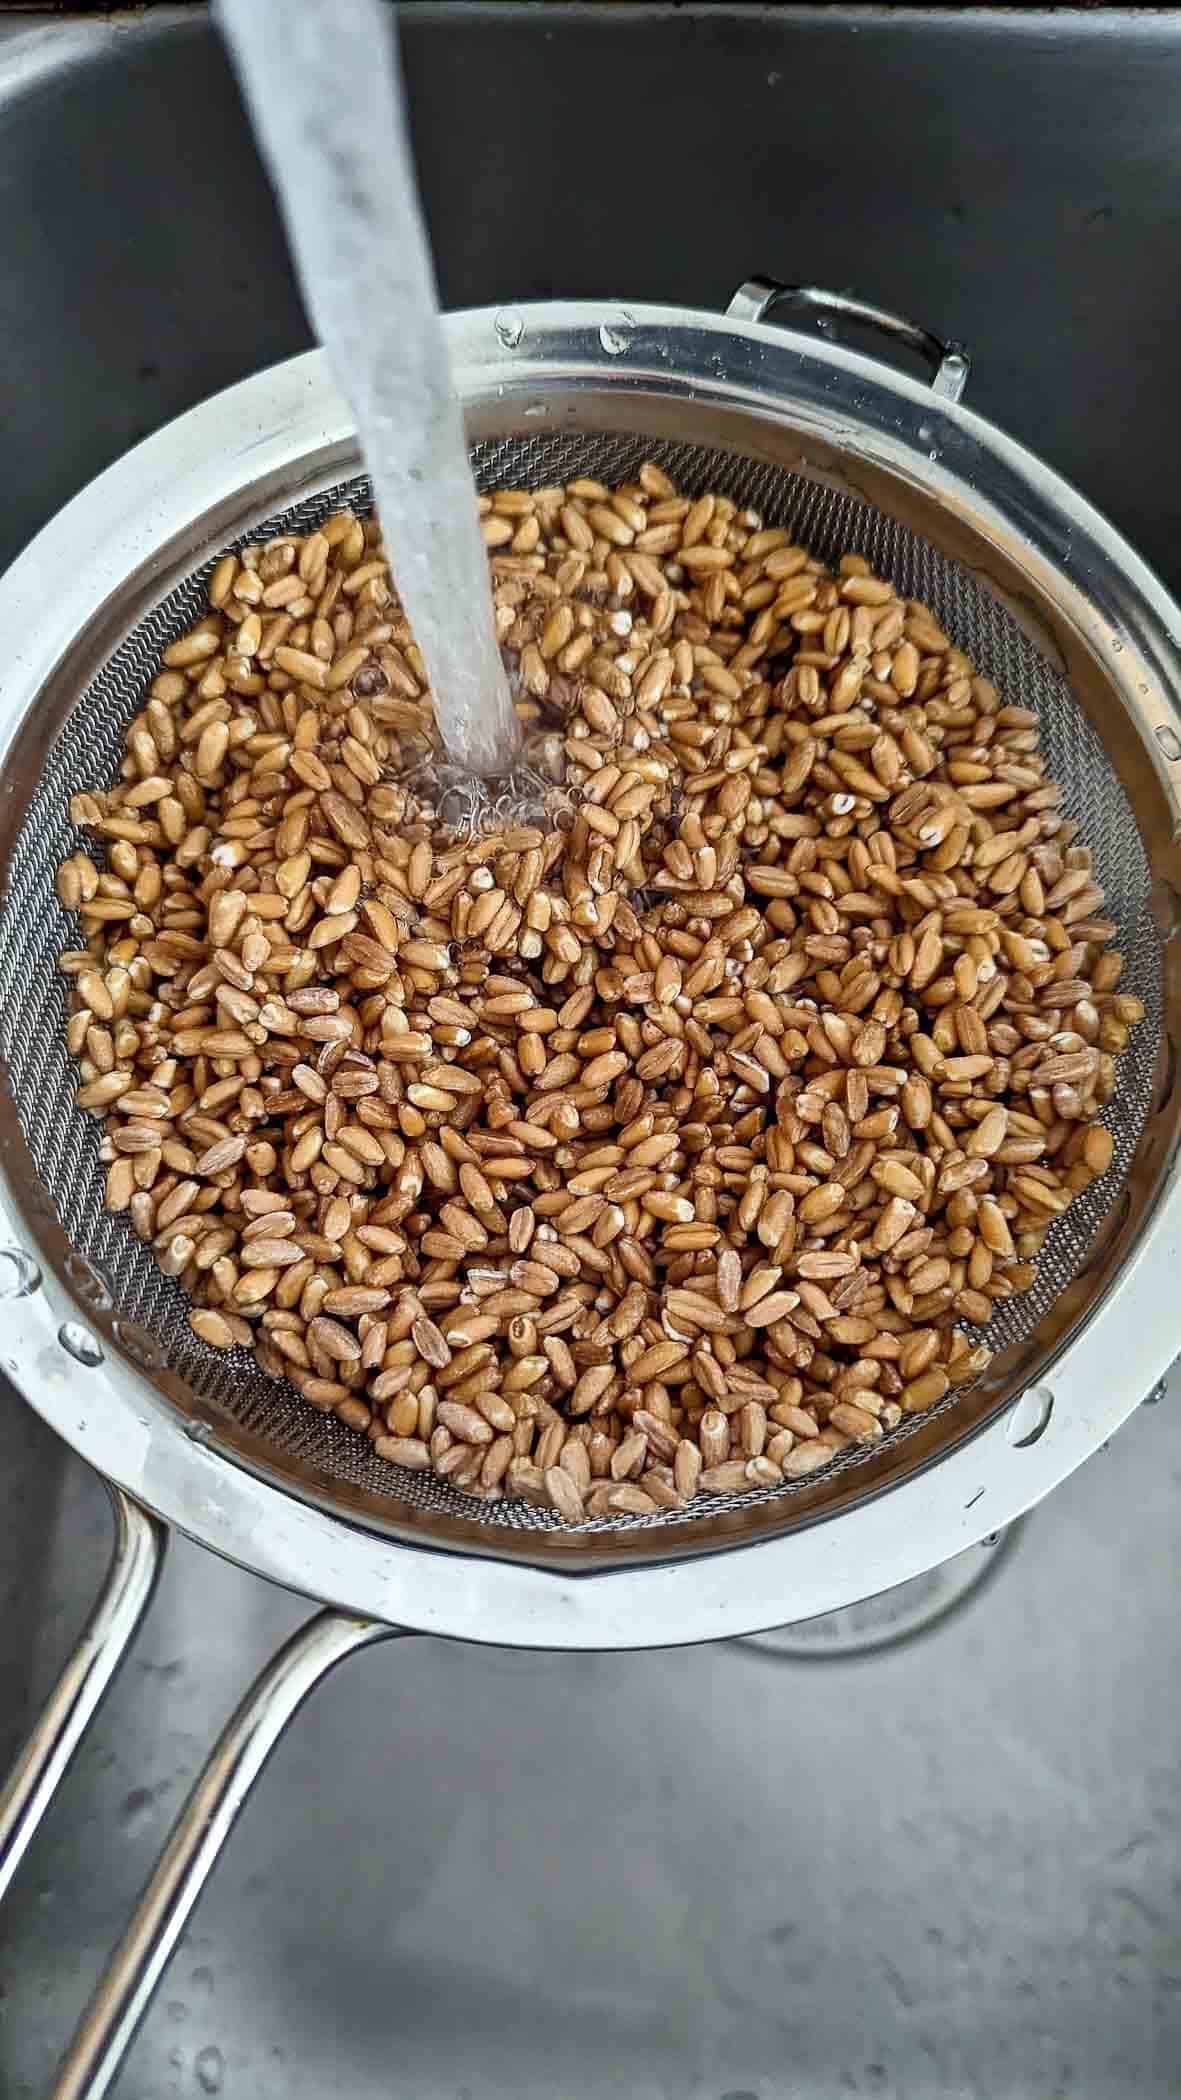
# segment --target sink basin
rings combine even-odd
[[[907,1643],[851,1660],[837,1643],[742,1644],[633,1656],[525,1655],[411,1640],[356,1657],[303,1711],[260,1785],[125,2064],[121,2100],[224,2094],[258,2100],[664,2100],[831,2100],[844,2093],[926,2100],[1166,2100],[1181,2064],[1181,1812],[1176,1781],[1181,1378],[1037,1512],[975,1596]],[[1181,460],[1170,338],[1181,227],[1180,17],[507,6],[408,7],[405,40],[425,186],[447,304],[610,292],[719,305],[750,270],[856,289],[972,347],[971,401],[1033,445],[1105,508],[1177,588],[1175,495]],[[200,10],[154,10],[101,23],[5,20],[0,39],[0,397],[6,410],[0,564],[108,460],[191,403],[308,343],[270,200],[221,53]],[[0,2093],[36,2100],[222,1719],[307,1606],[176,1540],[149,1622],[0,1911]],[[106,1562],[109,1522],[101,1485],[0,1386],[0,1770],[14,1754],[80,1625]]]
[[[353,1659],[299,1717],[248,1807],[127,2061],[120,2100],[216,2092],[259,2100],[389,2100],[726,2100],[857,2094],[911,2100],[1006,2095],[1167,2100],[1181,2059],[1181,1813],[1176,1784],[1181,1380],[1033,1515],[992,1583],[924,1636],[865,1660],[784,1661],[746,1643],[634,1656],[529,1655],[412,1640]],[[307,1608],[177,1540],[149,1621],[0,1912],[0,2088],[10,2100],[43,2100],[53,2064],[214,1733],[248,1678]],[[0,1542],[0,1764],[12,1754],[78,1625],[105,1563],[108,1517],[98,1483],[11,1396],[0,1408],[0,1461],[8,1511]]]

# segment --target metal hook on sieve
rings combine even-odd
[[[883,336],[891,343],[914,352],[933,368],[932,392],[953,403],[961,398],[970,370],[970,357],[964,345],[946,340],[896,314],[848,294],[813,286],[787,286],[769,278],[753,277],[742,283],[725,309],[730,317],[757,322],[765,321],[779,305],[793,306],[818,319],[818,326],[826,333],[836,320]]]

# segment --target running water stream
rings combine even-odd
[[[488,778],[508,775],[518,759],[520,734],[494,632],[487,560],[409,148],[392,12],[377,0],[217,0],[217,14],[231,48],[260,145],[277,191],[309,317],[354,415],[396,584],[426,667],[442,742],[455,769]]]

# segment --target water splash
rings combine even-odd
[[[400,70],[389,12],[373,0],[217,0],[217,15],[230,43],[265,159],[276,186],[309,316],[355,416],[398,589],[425,662],[443,743],[456,765],[485,777],[510,771],[520,735],[493,629],[487,567],[458,402],[455,396],[402,110]]]
[[[459,837],[502,831],[513,825],[540,826],[547,829],[562,825],[572,805],[563,785],[564,763],[561,738],[556,733],[536,732],[526,740],[522,757],[509,773],[493,780],[479,779],[444,761],[431,757],[406,777],[406,786],[424,811]]]

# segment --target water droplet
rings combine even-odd
[[[197,1444],[203,1445],[207,1444],[212,1440],[213,1432],[212,1426],[207,1422],[200,1420],[188,1420],[183,1425],[184,1433],[189,1440]]]
[[[497,313],[494,320],[494,332],[503,347],[511,350],[519,346],[525,334],[525,321],[523,316],[516,308],[504,308]]]
[[[923,423],[918,426],[917,432],[917,436],[920,442],[924,444],[929,443],[933,436],[933,432],[932,428],[929,424]]]
[[[104,1352],[96,1337],[85,1326],[75,1322],[65,1322],[59,1330],[58,1339],[60,1344],[67,1353],[83,1366],[92,1368],[103,1362]]]
[[[523,410],[524,417],[531,419],[542,419],[548,417],[550,411],[547,403],[539,402],[526,405]]]
[[[630,335],[624,330],[602,323],[598,332],[601,345],[604,351],[611,356],[622,355],[630,346]]]
[[[154,1801],[154,1795],[151,1789],[141,1786],[133,1789],[125,1796],[120,1806],[119,1819],[121,1827],[129,1833],[136,1831],[150,1816]]]
[[[121,1347],[132,1360],[142,1368],[153,1370],[161,1368],[164,1362],[164,1356],[159,1344],[150,1332],[133,1321],[120,1319],[114,1323],[114,1334]]]
[[[1027,1389],[1018,1399],[1009,1413],[1006,1423],[1006,1436],[1009,1443],[1016,1448],[1022,1449],[1033,1445],[1039,1440],[1049,1426],[1055,1402],[1054,1392],[1047,1386],[1034,1386]]]
[[[1171,725],[1163,724],[1156,726],[1155,735],[1159,746],[1169,760],[1176,761],[1181,760],[1181,738]]]
[[[194,2067],[197,2079],[203,2093],[214,2094],[220,2092],[224,2073],[224,2060],[221,2052],[215,2045],[208,2045],[197,2054]]]
[[[108,1283],[102,1273],[83,1256],[73,1251],[67,1258],[65,1265],[65,1274],[80,1297],[97,1311],[108,1311],[113,1303]]]
[[[41,1286],[42,1278],[40,1267],[32,1255],[22,1248],[10,1246],[0,1249],[0,1300],[30,1296]]]

